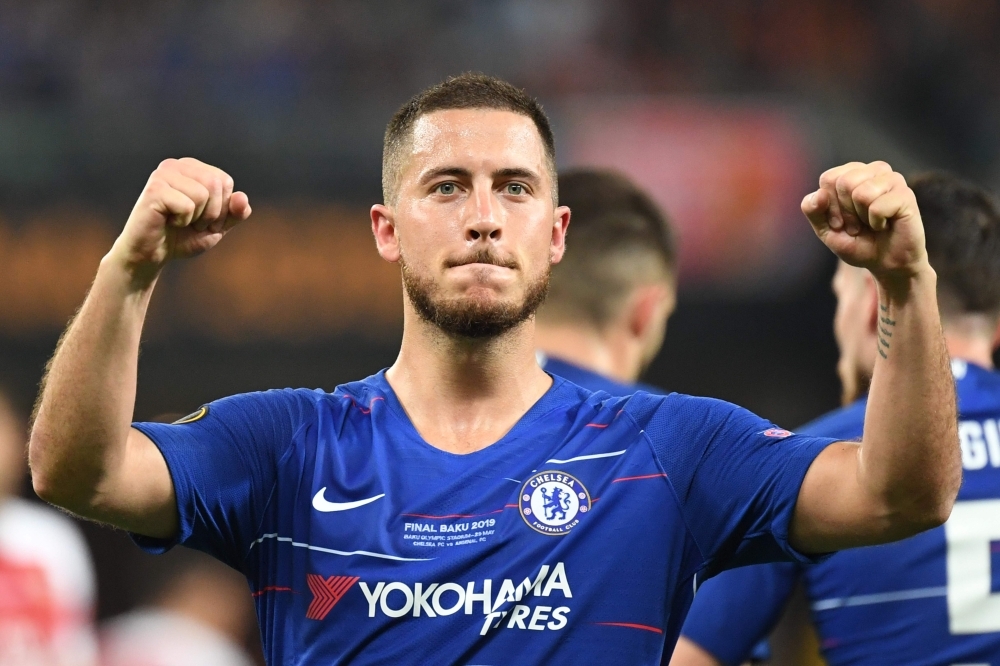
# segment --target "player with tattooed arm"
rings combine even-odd
[[[944,174],[929,174],[911,183],[924,220],[929,258],[938,275],[939,304],[958,397],[960,441],[965,478],[953,514],[944,526],[889,545],[849,550],[816,565],[773,564],[740,568],[706,582],[697,594],[671,666],[710,666],[741,663],[754,643],[768,634],[797,580],[803,579],[826,661],[835,666],[850,664],[1000,664],[1000,565],[996,545],[1000,538],[1000,376],[993,368],[992,353],[1000,341],[1000,205],[982,189]],[[868,273],[841,262],[832,283],[837,300],[834,328],[840,351],[838,370],[842,383],[844,406],[798,429],[803,433],[849,439],[862,437],[870,394],[868,387],[880,361],[895,351],[898,322],[880,306],[876,284]]]
[[[222,170],[192,159],[166,160],[153,172],[117,241],[102,261],[89,295],[58,346],[41,394],[29,444],[34,486],[40,496],[79,514],[129,530],[143,548],[158,553],[178,544],[204,550],[243,572],[253,590],[268,663],[443,664],[661,663],[672,651],[696,581],[734,564],[783,560],[811,562],[836,549],[894,541],[944,523],[961,481],[953,386],[937,312],[936,277],[927,260],[920,214],[907,183],[885,163],[851,163],[826,172],[801,206],[821,241],[846,262],[871,271],[885,316],[893,322],[891,351],[876,361],[863,439],[858,443],[792,434],[727,402],[681,395],[608,397],[547,374],[536,362],[533,313],[544,298],[550,266],[562,259],[571,211],[558,203],[553,134],[539,104],[518,89],[491,77],[467,73],[425,90],[406,103],[388,124],[383,153],[383,202],[371,207],[371,224],[380,257],[401,267],[405,327],[399,356],[391,368],[332,391],[287,389],[222,398],[173,425],[131,422],[142,324],[157,277],[170,261],[207,251],[250,214],[248,199]]]

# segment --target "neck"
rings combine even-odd
[[[950,357],[964,360],[984,368],[990,369],[994,367],[992,356],[992,346],[991,341],[978,338],[968,338],[951,336],[946,333],[945,338],[946,346]]]
[[[964,313],[943,318],[943,327],[945,340],[948,352],[951,357],[961,359],[975,364],[985,368],[993,368],[992,356],[997,328],[997,321],[996,317],[982,313]]]
[[[494,338],[474,339],[450,336],[409,310],[405,313],[403,339],[398,359],[387,372],[386,377],[416,429],[429,444],[454,453],[468,453],[488,446],[501,438],[550,387],[553,380],[537,365],[534,346],[534,321],[529,320]]]
[[[636,382],[641,371],[641,361],[637,346],[623,336],[612,331],[602,332],[592,327],[575,324],[547,324],[537,326],[535,338],[536,347],[547,355],[561,359],[597,373],[624,383]]]

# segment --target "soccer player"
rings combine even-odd
[[[604,390],[612,395],[628,395],[640,389],[660,394],[659,389],[635,383],[662,346],[667,320],[676,304],[676,253],[674,237],[669,221],[651,198],[624,175],[608,170],[579,168],[558,175],[559,202],[572,210],[571,249],[552,270],[548,295],[536,318],[536,344],[543,369],[592,391]]]
[[[1000,373],[994,372],[991,353],[997,344],[1000,319],[1000,207],[985,191],[944,174],[923,176],[911,183],[925,226],[928,256],[938,275],[938,298],[958,396],[962,461],[966,476],[952,515],[944,526],[893,544],[843,551],[823,563],[803,568],[787,564],[756,566],[726,572],[699,589],[671,665],[700,666],[740,663],[753,643],[766,635],[782,609],[797,578],[804,577],[824,656],[832,666],[843,664],[1000,664],[1000,562],[996,545],[1000,539]],[[868,273],[841,262],[832,284],[838,301],[834,327],[841,354],[838,368],[845,406],[803,427],[800,432],[844,439],[862,438],[873,373],[877,376],[879,359],[894,352],[897,344],[892,327],[893,317],[881,309],[876,285]]]
[[[251,212],[247,198],[223,171],[192,159],[166,160],[153,173],[51,362],[29,445],[38,494],[77,513],[127,529],[150,552],[181,544],[204,550],[245,573],[253,590],[268,663],[487,664],[621,663],[658,664],[672,649],[696,580],[732,563],[814,558],[817,553],[908,537],[946,520],[961,479],[952,383],[937,313],[934,272],[927,263],[920,217],[910,188],[888,165],[851,163],[827,172],[802,207],[822,241],[844,260],[873,271],[893,334],[893,348],[876,366],[864,439],[858,444],[792,434],[726,402],[678,395],[611,398],[548,375],[536,363],[532,315],[545,294],[549,266],[562,258],[570,210],[557,204],[552,133],[540,106],[521,91],[495,78],[470,73],[420,92],[394,115],[386,131],[383,165],[384,203],[371,207],[371,220],[379,255],[400,265],[405,294],[402,350],[391,368],[333,391],[283,390],[230,397],[208,404],[174,425],[131,423],[142,321],[156,278],[169,261],[208,250]]]

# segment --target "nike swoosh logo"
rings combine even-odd
[[[329,502],[323,497],[326,487],[322,487],[313,498],[312,503],[313,508],[321,512],[332,512],[343,511],[357,508],[375,501],[385,496],[384,493],[369,498],[348,502]]]

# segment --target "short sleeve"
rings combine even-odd
[[[802,481],[814,458],[835,439],[796,435],[730,403],[718,400],[673,394],[662,398],[638,393],[630,402],[628,410],[644,428],[656,456],[673,488],[690,532],[704,559],[699,578],[707,578],[726,568],[773,561],[812,562],[816,560],[795,550],[788,544],[788,533]]]
[[[799,565],[791,563],[775,563],[763,565],[748,566],[726,571],[707,581],[698,589],[682,629],[682,635],[697,644],[727,666],[737,666],[750,659],[761,640],[766,638],[776,624],[793,589],[800,572]]]
[[[259,525],[275,483],[278,465],[298,429],[312,420],[319,391],[285,389],[237,395],[213,402],[173,424],[136,423],[132,426],[147,435],[164,455],[173,482],[179,517],[179,533],[173,541],[166,541],[138,535],[132,535],[138,545],[149,552],[164,552],[177,543],[205,552],[238,569]]]

